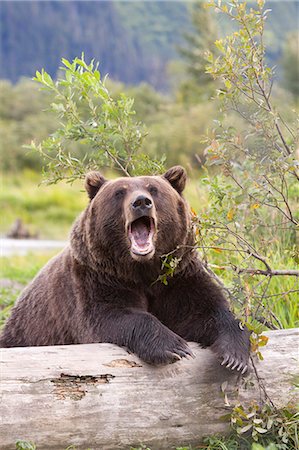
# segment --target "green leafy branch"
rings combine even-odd
[[[161,273],[155,282],[159,281],[163,283],[164,285],[168,285],[168,280],[173,277],[182,259],[182,257],[180,257],[174,256],[174,253],[182,247],[178,247],[177,249],[167,254],[161,256]]]
[[[267,404],[263,405],[262,407],[256,404],[253,404],[246,408],[241,405],[235,406],[230,417],[231,424],[239,436],[244,435],[250,436],[254,441],[263,443],[268,439],[275,436],[276,442],[286,446],[283,448],[295,449],[298,444],[298,426],[299,413],[294,412],[291,408],[285,408],[281,410],[276,410]]]
[[[49,181],[54,183],[63,179],[70,181],[80,178],[89,170],[104,166],[108,166],[118,170],[125,176],[148,173],[160,173],[163,169],[163,160],[154,160],[139,152],[147,134],[144,125],[134,120],[133,99],[129,98],[124,94],[120,94],[117,99],[112,98],[98,69],[98,65],[92,60],[88,65],[84,59],[84,53],[80,58],[76,58],[71,62],[63,58],[61,70],[65,75],[56,81],[44,70],[36,72],[35,80],[54,96],[54,100],[51,105],[51,109],[58,117],[60,121],[60,126],[49,138],[38,144],[33,142],[28,148],[39,152],[46,162],[45,175],[50,177]],[[74,143],[79,144],[79,154],[75,154],[71,148]],[[87,149],[82,154],[83,149]]]

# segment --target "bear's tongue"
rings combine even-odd
[[[134,221],[131,226],[131,232],[135,242],[139,247],[143,247],[147,245],[150,231],[148,226],[143,219],[139,219],[135,221]]]
[[[129,228],[129,236],[131,243],[131,252],[136,255],[144,256],[150,254],[154,249],[153,241],[154,229],[154,222],[152,218],[145,216],[133,221]]]

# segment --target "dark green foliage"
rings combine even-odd
[[[160,91],[168,88],[168,82],[165,69],[168,62],[179,57],[175,48],[182,42],[182,33],[190,27],[190,21],[188,8],[188,4],[183,1],[121,1],[119,2],[114,2],[116,11],[118,12],[122,23],[124,27],[130,34],[134,47],[139,49],[140,62],[143,67],[142,75],[139,81],[146,81],[154,86]],[[123,81],[123,76],[119,78]]]
[[[214,42],[217,37],[217,26],[216,21],[211,12],[202,1],[198,0],[192,5],[192,32],[184,33],[185,45],[179,48],[179,52],[185,61],[187,66],[187,72],[190,78],[182,83],[180,90],[182,97],[185,101],[197,103],[200,98],[209,99],[212,93],[215,88],[215,84],[210,74],[206,73],[206,61],[205,54],[207,50],[212,50],[214,46]]]
[[[71,57],[85,51],[88,58],[95,56],[102,60],[105,72],[110,72],[116,79],[120,70],[124,81],[135,82],[136,65],[138,55],[122,25],[112,2],[57,2],[53,1],[39,2],[13,1],[1,4],[2,40],[2,52],[5,56],[6,63],[1,66],[0,76],[16,81],[20,75],[33,76],[35,67],[44,67],[51,75],[55,76],[62,56]],[[127,47],[131,47],[131,52],[127,52]],[[106,39],[111,35],[114,39]]]
[[[0,9],[1,35],[1,54],[5,59],[5,64],[1,64],[0,78],[7,78],[15,82],[21,76],[33,76],[35,67],[43,67],[55,78],[62,57],[72,59],[83,51],[88,59],[94,58],[100,61],[103,72],[109,74],[111,78],[135,84],[141,81],[147,81],[161,88],[167,85],[163,72],[167,61],[175,56],[175,45],[180,41],[180,35],[176,30],[182,30],[188,21],[186,4],[174,2],[121,2],[107,1],[61,2],[51,1],[41,2],[11,1],[1,3]]]
[[[41,112],[48,108],[48,99],[39,92],[38,87],[31,80],[24,79],[14,87],[9,81],[0,81],[0,132],[1,136],[0,145],[0,157],[2,170],[9,171],[13,171],[29,167],[36,170],[40,170],[42,166],[42,161],[38,154],[26,151],[21,147],[25,144],[29,144],[34,138],[40,140],[52,133],[57,125],[57,121],[55,117]]]

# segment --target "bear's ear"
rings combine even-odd
[[[87,173],[85,180],[85,188],[87,192],[90,199],[91,200],[93,199],[99,190],[106,181],[107,181],[99,172],[95,171],[90,171],[92,172]]]
[[[187,176],[186,172],[184,168],[180,166],[175,166],[171,168],[162,176],[172,185],[172,187],[180,194],[182,193],[185,187]]]

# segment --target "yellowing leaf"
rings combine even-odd
[[[227,219],[231,221],[234,217],[235,215],[235,208],[231,208],[228,212],[227,215]]]
[[[197,213],[196,212],[193,208],[194,207],[189,208],[191,209],[191,214],[193,217],[197,217]]]
[[[259,346],[265,346],[267,343],[269,339],[267,336],[262,335],[262,336],[259,337]]]
[[[264,7],[265,1],[266,0],[257,0],[257,3],[260,9],[262,9]]]
[[[211,147],[213,150],[217,150],[219,148],[219,144],[217,140],[213,139],[211,142]]]
[[[222,253],[222,249],[215,247],[211,248],[217,253]]]
[[[250,209],[253,210],[254,210],[260,207],[260,204],[258,203],[253,203],[255,204],[251,204]]]

